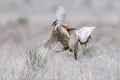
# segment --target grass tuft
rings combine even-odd
[[[18,24],[21,25],[26,25],[30,22],[29,21],[26,17],[19,17],[17,21]]]

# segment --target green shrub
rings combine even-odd
[[[30,22],[29,21],[26,17],[19,17],[17,21],[17,24],[22,25],[26,25]]]

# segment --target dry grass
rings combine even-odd
[[[116,49],[111,50],[110,52],[101,45],[97,43],[96,47],[90,48],[90,50],[88,49],[86,49],[86,51],[83,49],[79,49],[78,55],[79,53],[79,58],[76,62],[75,59],[74,61],[73,54],[67,51],[56,53],[53,51],[46,49],[44,49],[41,45],[41,48],[37,49],[33,48],[26,51],[26,54],[22,55],[19,54],[15,55],[10,55],[6,58],[4,58],[5,56],[9,54],[3,55],[1,56],[1,60],[5,62],[1,63],[0,70],[4,70],[0,77],[1,77],[1,80],[18,80],[16,79],[23,80],[119,80],[120,76],[119,67],[120,66],[119,61],[119,51]],[[85,51],[85,53],[83,52]]]
[[[80,46],[79,45],[78,57],[78,61],[74,60],[74,58],[73,53],[68,52],[70,51],[65,51],[58,53],[48,49],[43,48],[44,39],[45,40],[49,39],[43,36],[48,36],[48,33],[44,34],[47,27],[39,29],[39,27],[35,27],[38,25],[34,25],[27,27],[20,27],[12,28],[13,24],[10,28],[15,30],[16,32],[9,32],[8,36],[10,36],[8,40],[0,47],[0,80],[119,80],[120,78],[120,58],[120,54],[119,56],[120,50],[118,49],[119,45],[116,43],[119,42],[118,34],[119,32],[118,26],[113,27],[113,25],[109,24],[104,25],[98,24],[96,22],[97,28],[96,30],[93,34],[94,38],[94,45],[91,46],[86,49],[84,47]],[[13,36],[17,35],[17,37],[21,37],[22,42],[20,43],[15,42],[17,41],[13,41],[15,37]],[[33,43],[37,43],[32,46],[32,42]],[[16,35],[11,36],[13,33]],[[6,30],[9,28],[6,27],[5,26]],[[116,31],[115,33],[110,33],[113,32]],[[3,36],[3,41],[4,39],[4,34]],[[24,45],[28,45],[29,46],[24,46]],[[40,40],[42,41],[37,41]]]

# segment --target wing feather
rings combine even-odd
[[[88,37],[89,37],[96,27],[85,27],[87,26],[84,27],[77,31],[76,32],[77,35],[79,40],[82,42],[83,42],[87,41]]]
[[[58,21],[56,26],[54,28],[55,31],[59,26],[60,28],[61,23],[62,25],[64,20],[65,15],[65,11],[64,7],[60,6],[62,7],[58,7],[58,10],[56,12],[56,17],[57,21]]]

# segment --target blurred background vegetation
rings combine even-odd
[[[120,45],[120,40],[119,36],[120,32],[120,0],[0,0],[0,80],[120,80],[120,53],[120,49],[119,51]],[[42,47],[45,42],[47,41],[50,36],[51,26],[52,23],[55,19],[55,13],[58,6],[62,6],[66,9],[66,14],[65,23],[67,23],[72,27],[74,27],[78,29],[82,27],[83,26],[97,26],[96,30],[92,33],[94,46],[91,47],[87,49],[83,49],[79,44],[78,58],[78,61],[74,61],[73,54],[67,51],[66,52],[62,52],[59,54],[52,51],[47,50]],[[30,47],[35,47],[33,48]]]

